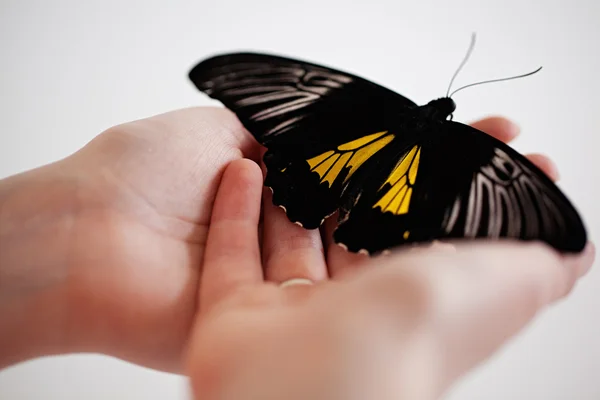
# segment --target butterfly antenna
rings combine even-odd
[[[456,71],[453,76],[448,87],[447,93],[446,94],[446,98],[450,92],[453,82],[468,60],[474,48],[476,40],[476,34],[472,33],[470,46],[469,47],[467,52],[464,58]]]
[[[532,75],[538,72],[543,68],[541,67],[540,67],[534,71],[521,75],[504,78],[489,80],[473,83],[462,87],[458,89],[451,93],[448,97],[452,97],[457,92],[466,88],[478,85],[489,83],[504,81],[522,78],[525,77]]]

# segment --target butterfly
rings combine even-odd
[[[308,229],[316,229],[330,216],[338,211],[338,225],[333,234],[334,241],[349,251],[376,254],[398,246],[450,239],[501,238],[542,241],[562,252],[580,252],[586,245],[586,232],[579,214],[558,187],[536,166],[506,144],[473,127],[451,120],[456,106],[450,94],[420,106],[400,94],[360,77],[324,66],[271,54],[249,53],[232,53],[213,56],[198,63],[189,73],[189,78],[197,88],[235,113],[243,125],[267,151],[263,158],[267,171],[264,184],[273,190],[273,203],[284,209],[289,220]],[[467,56],[455,74],[452,81],[472,51],[473,41]]]

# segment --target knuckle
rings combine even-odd
[[[413,272],[405,274],[400,278],[400,282],[404,288],[405,301],[411,305],[414,310],[422,313],[429,314],[433,312],[435,308],[435,301],[438,294],[437,286],[431,274],[413,271]]]
[[[309,231],[298,231],[296,232],[290,232],[289,235],[284,235],[271,242],[266,246],[264,254],[265,263],[270,264],[282,259],[291,259],[308,251],[312,251],[316,249],[322,253],[323,252],[321,239],[319,235]],[[296,226],[291,226],[290,228],[295,230]]]
[[[389,276],[382,276],[374,290],[384,296],[380,299],[386,303],[392,303],[395,309],[404,314],[416,316],[422,316],[429,315],[435,312],[437,297],[439,293],[434,277],[427,270],[423,265],[419,265],[418,268],[404,269],[399,269],[392,272]]]

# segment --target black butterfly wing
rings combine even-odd
[[[335,240],[355,251],[362,249],[375,253],[400,244],[457,238],[508,238],[524,240],[540,240],[563,252],[580,252],[586,245],[586,230],[579,215],[571,203],[554,183],[530,161],[505,144],[486,134],[466,125],[446,121],[436,126],[432,126],[423,135],[430,138],[417,145],[398,163],[384,174],[383,183],[372,185],[358,201],[334,234]]]
[[[389,127],[398,125],[406,111],[415,107],[415,103],[394,92],[354,75],[306,62],[270,55],[250,53],[234,53],[214,57],[201,62],[191,70],[189,77],[199,90],[218,100],[235,113],[246,128],[260,143],[268,148],[264,158],[267,169],[266,185],[274,190],[274,203],[285,208],[289,219],[308,228],[317,228],[324,218],[332,213],[339,207],[342,195],[350,180],[356,180],[374,161],[372,157],[399,136],[388,131]]]
[[[375,132],[377,121],[383,126],[382,118],[387,117],[389,112],[397,115],[404,108],[417,107],[414,102],[386,88],[351,74],[315,64],[273,55],[254,53],[232,53],[212,57],[197,64],[189,73],[190,79],[199,90],[220,101],[237,115],[243,124],[260,143],[268,147],[274,142],[285,143],[315,142],[341,144],[338,138],[353,139],[350,133],[340,132],[340,128],[347,128],[360,121]],[[364,117],[372,117],[367,122]]]
[[[380,164],[389,162],[388,155],[397,141],[401,141],[396,133],[388,131],[381,131],[362,136],[334,147],[314,153],[279,150],[266,152],[264,159],[268,172],[264,184],[273,190],[273,203],[284,208],[289,219],[308,229],[314,229],[321,225],[324,219],[333,213],[348,201],[350,195],[359,191],[363,183],[367,181]]]

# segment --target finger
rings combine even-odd
[[[336,244],[333,239],[333,232],[337,225],[337,214],[325,221],[323,232],[323,238],[327,251],[327,261],[330,277],[338,279],[350,275],[360,269],[375,258],[365,253],[354,253],[350,252],[342,245]],[[435,240],[426,247],[436,251],[455,252],[455,245],[451,243],[447,243],[439,240]],[[419,251],[419,247],[408,247],[406,251]],[[379,256],[384,256],[387,254],[382,254]]]
[[[558,169],[555,163],[551,161],[548,157],[540,154],[528,154],[526,157],[536,166],[542,171],[553,181],[557,181],[560,177]]]
[[[502,117],[489,117],[470,124],[475,128],[480,130],[506,143],[511,141],[518,136],[520,129],[514,122]],[[548,175],[553,181],[557,181],[559,178],[558,170],[555,164],[546,156],[539,154],[532,154],[527,156],[527,158]]]
[[[257,164],[247,159],[242,159],[231,162],[224,173],[214,204],[206,246],[199,296],[201,307],[210,307],[238,287],[263,281],[260,256],[258,244],[258,226],[262,185],[261,172]]]
[[[308,280],[315,282],[328,277],[322,240],[318,229],[308,230],[291,222],[283,209],[273,204],[273,192],[269,189],[264,189],[263,196],[264,227],[263,232],[263,264],[265,268],[265,276],[268,281],[281,283],[294,279]],[[263,177],[267,174],[266,166],[261,162]],[[264,157],[264,150],[261,155]]]
[[[596,249],[594,243],[588,242],[584,250],[581,255],[575,256],[563,256],[565,262],[569,264],[571,268],[575,269],[576,280],[583,277],[588,273],[592,266],[595,260],[596,253]]]
[[[337,279],[352,273],[361,267],[369,258],[368,254],[350,252],[342,245],[335,243],[333,239],[333,233],[337,226],[338,218],[338,214],[337,212],[325,221],[322,234],[323,236],[323,241],[326,247],[327,257],[327,264],[330,277]]]
[[[318,229],[309,230],[292,223],[281,208],[275,206],[272,202],[272,193],[267,189],[264,196],[264,219],[263,256],[266,279],[276,283],[280,283],[297,278],[308,279],[314,282],[328,278],[327,270],[321,237]]]
[[[452,243],[447,242],[440,240],[433,240],[429,246],[428,245],[429,248],[437,251],[441,251],[452,252],[456,251],[456,246]]]
[[[506,118],[502,117],[488,117],[472,123],[470,125],[475,128],[482,131],[499,140],[505,143],[509,142],[516,138],[520,132],[520,129],[517,124]]]

